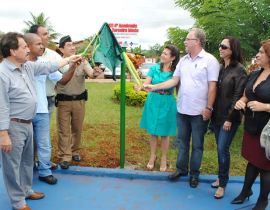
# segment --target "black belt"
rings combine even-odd
[[[16,122],[28,124],[32,123],[32,119],[28,120],[21,119],[17,118],[12,118],[9,120]]]
[[[154,90],[156,91],[152,91],[161,95],[172,95],[172,91],[168,90]]]
[[[87,101],[88,97],[87,90],[84,91],[84,92],[79,95],[74,95],[58,94],[57,93],[56,98],[55,105],[57,106],[59,101],[70,101],[83,100]]]

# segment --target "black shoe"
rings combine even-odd
[[[246,199],[246,197],[249,201],[249,197],[253,195],[253,193],[251,189],[247,194],[241,192],[240,195],[239,195],[231,201],[231,204],[242,204]]]
[[[265,210],[268,204],[268,200],[263,200],[259,198],[256,203],[256,204],[252,210]]]
[[[170,181],[175,181],[181,177],[182,176],[186,176],[189,174],[187,173],[182,173],[178,171],[175,171],[175,172],[169,175],[168,178]]]
[[[39,175],[39,180],[47,183],[48,184],[53,185],[57,183],[57,178],[56,178],[52,175],[48,175],[50,176],[40,177]]]
[[[70,163],[66,161],[64,161],[60,163],[60,167],[63,169],[68,169],[70,165]]]
[[[81,160],[81,159],[80,155],[74,155],[73,157],[72,155],[72,160],[76,162],[80,162]]]
[[[190,187],[195,188],[197,187],[199,183],[199,179],[195,177],[190,177],[189,183],[190,185]]]
[[[51,162],[51,166],[50,169],[52,170],[56,170],[58,168],[58,164]]]

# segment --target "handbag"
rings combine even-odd
[[[264,127],[261,133],[260,138],[260,143],[261,147],[265,148],[265,151],[266,157],[269,161],[270,159],[270,119],[267,124]]]

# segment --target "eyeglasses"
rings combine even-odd
[[[221,48],[223,50],[230,49],[230,47],[223,44],[219,44],[219,48]]]
[[[195,38],[186,38],[185,41],[196,40],[198,39]]]

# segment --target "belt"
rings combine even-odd
[[[68,101],[83,100],[87,100],[87,91],[85,90],[84,92],[78,95],[71,95],[61,94],[57,94],[56,99],[58,101]]]
[[[21,119],[17,118],[12,118],[9,120],[16,122],[28,124],[32,123],[32,119],[28,120]]]
[[[157,93],[161,95],[172,95],[172,91],[168,90],[155,90],[157,91],[152,91],[156,93]]]

